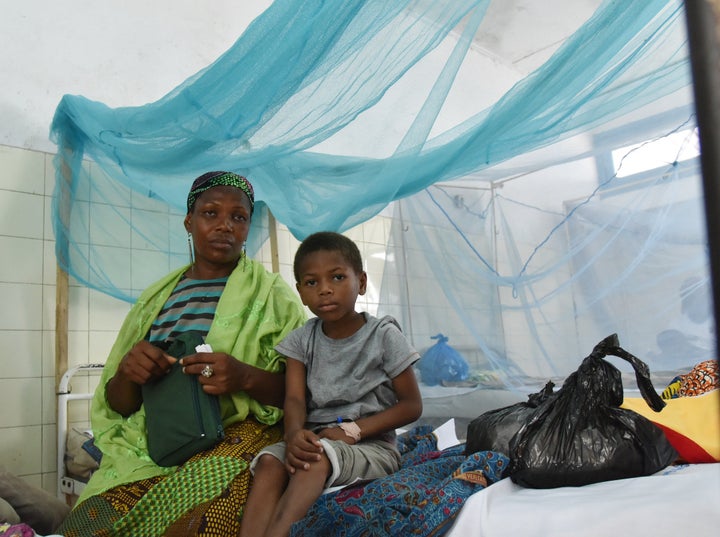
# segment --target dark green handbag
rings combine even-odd
[[[176,361],[167,375],[155,381],[142,386],[143,401],[145,406],[148,449],[151,459],[160,466],[175,466],[183,463],[193,455],[216,445],[224,436],[218,397],[204,392],[195,375],[187,375],[182,372],[182,366]],[[196,352],[195,347],[203,343],[203,337],[197,332],[185,332],[167,345],[166,352],[178,359]]]

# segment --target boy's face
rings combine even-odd
[[[357,296],[365,294],[367,282],[367,277],[365,272],[357,274],[341,254],[337,251],[320,250],[307,255],[301,264],[299,272],[300,280],[296,285],[302,301],[316,316],[326,322],[333,322],[340,321],[347,316],[354,316]]]

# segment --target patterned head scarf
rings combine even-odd
[[[187,207],[188,213],[192,212],[195,203],[200,194],[211,188],[218,186],[230,186],[239,188],[246,194],[250,202],[251,215],[254,209],[254,190],[250,182],[244,177],[233,172],[221,171],[212,171],[204,174],[197,178],[192,185],[187,200]]]

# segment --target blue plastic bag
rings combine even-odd
[[[444,382],[457,382],[467,380],[469,375],[469,367],[465,359],[457,351],[447,344],[448,338],[441,333],[431,337],[431,339],[438,339],[438,342],[427,350],[420,359],[418,365],[422,382],[427,385],[432,386],[440,384]]]

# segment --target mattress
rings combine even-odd
[[[456,518],[446,537],[564,537],[605,537],[615,535],[639,537],[716,536],[720,527],[720,463],[671,466],[650,476],[603,482],[579,487],[564,487],[553,489],[528,489],[514,484],[508,477],[470,496]]]

